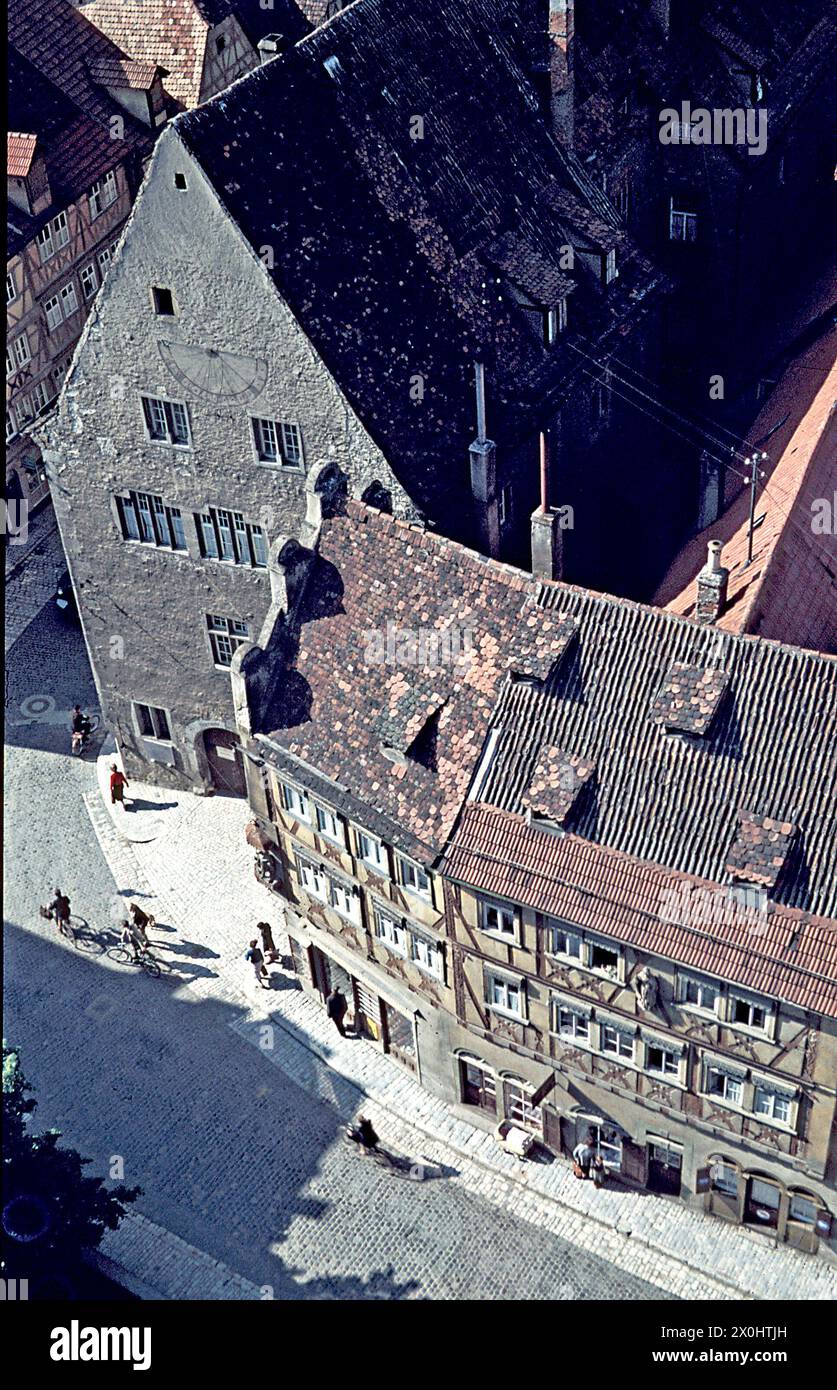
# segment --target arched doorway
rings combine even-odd
[[[247,797],[247,788],[243,759],[237,735],[227,730],[218,728],[212,728],[202,731],[203,742],[209,774],[213,786],[217,793],[238,797]]]

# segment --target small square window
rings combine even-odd
[[[155,313],[159,316],[174,316],[175,312],[172,292],[169,288],[155,286],[151,288]]]
[[[143,737],[156,739],[160,741],[171,742],[171,735],[167,712],[162,709],[139,703],[134,703],[134,710],[138,730]]]
[[[174,177],[174,186],[179,191],[187,191],[187,180],[185,174],[182,172],[175,172]]]
[[[482,902],[480,906],[480,923],[483,931],[509,939],[515,939],[515,915],[513,909],[496,903]]]

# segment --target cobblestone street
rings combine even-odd
[[[266,915],[282,930],[277,903],[255,880],[243,833],[245,803],[132,788],[144,810],[121,812],[119,829],[100,793],[92,753],[85,762],[68,756],[65,713],[77,698],[90,709],[95,703],[82,641],[46,608],[11,651],[7,697],[7,822],[6,1035],[21,1047],[26,1071],[37,1091],[40,1124],[57,1124],[103,1174],[121,1156],[126,1180],[144,1188],[135,1213],[102,1246],[107,1256],[159,1297],[594,1299],[834,1297],[836,1279],[826,1266],[662,1199],[574,1182],[565,1163],[521,1165],[419,1088],[412,1077],[366,1042],[338,1039],[322,1013],[285,970],[273,970],[273,993],[255,992],[242,953],[254,919]],[[97,930],[112,922],[115,894],[143,901],[157,916],[156,943],[176,973],[156,980],[112,964],[99,950],[74,950],[37,917],[37,906],[55,882],[69,891],[75,909]],[[425,1182],[396,1178],[347,1149],[341,1129],[363,1101],[388,1145],[433,1167]],[[46,720],[28,722],[19,713],[35,692],[54,702]]]

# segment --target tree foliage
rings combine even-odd
[[[108,1189],[101,1178],[84,1175],[84,1167],[90,1163],[75,1150],[59,1145],[60,1132],[54,1128],[35,1135],[29,1125],[37,1104],[21,1069],[19,1053],[3,1043],[3,1127],[2,1238],[4,1273],[11,1277],[52,1276],[78,1268],[84,1251],[98,1246],[106,1229],[115,1229],[142,1189],[118,1185]]]

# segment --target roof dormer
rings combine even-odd
[[[37,216],[49,207],[52,200],[45,160],[38,144],[38,137],[33,134],[9,132],[7,136],[7,196],[12,205],[30,215]]]

